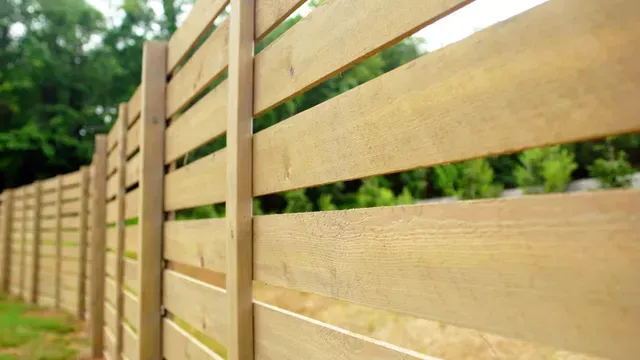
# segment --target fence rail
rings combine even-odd
[[[91,321],[92,355],[115,359],[218,359],[222,356],[203,344],[202,335],[214,339],[230,359],[424,359],[428,356],[344,330],[259,301],[252,296],[254,281],[577,351],[617,359],[633,359],[640,351],[640,242],[640,190],[621,190],[294,214],[252,216],[252,200],[258,196],[539,147],[640,131],[640,21],[640,1],[552,0],[499,25],[402,66],[253,135],[252,119],[473,1],[328,0],[255,56],[253,47],[304,2],[297,0],[232,0],[228,18],[215,22],[229,3],[223,0],[198,0],[188,18],[168,42],[145,43],[141,83],[129,101],[120,105],[118,120],[108,134],[98,136],[92,165],[73,173],[4,191],[0,197],[1,284],[4,291],[39,304],[63,308]],[[225,203],[225,219],[179,220],[176,211]],[[225,136],[226,147],[191,162],[189,154]]]

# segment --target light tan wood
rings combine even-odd
[[[79,243],[79,233],[76,231],[69,230],[71,231],[65,231],[61,233],[61,238],[63,243],[67,244],[74,243]]]
[[[171,73],[175,69],[197,42],[197,41],[212,24],[215,18],[222,12],[229,1],[227,0],[197,0],[184,23],[176,30],[169,41],[167,52],[166,73]]]
[[[125,199],[125,206],[124,219],[130,219],[135,218],[139,216],[140,202],[140,188],[136,188],[126,194]]]
[[[74,229],[79,229],[80,227],[80,216],[66,216],[61,218],[61,225],[62,229],[66,230],[69,229],[69,230]]]
[[[62,275],[61,278],[61,282],[60,282],[62,289],[72,290],[77,291],[78,289],[77,285],[79,277],[80,276],[70,275]]]
[[[42,203],[45,204],[55,204],[57,200],[58,194],[57,196],[57,192],[52,192],[54,193],[44,193],[42,196]]]
[[[106,274],[111,276],[115,278],[116,274],[117,262],[117,256],[115,253],[111,252],[107,252],[105,255],[105,268]]]
[[[227,356],[229,360],[254,360],[252,288],[253,271],[252,218],[253,214],[252,181],[252,169],[253,165],[252,150],[254,87],[254,57],[255,0],[231,0],[232,11],[230,17],[228,89],[229,93],[227,125],[226,217],[227,221],[227,266],[226,287],[228,298],[228,329]],[[209,183],[210,188],[215,184]]]
[[[42,208],[41,202],[42,188],[40,181],[35,181],[34,188],[35,212],[32,224],[34,232],[33,242],[31,246],[33,257],[36,260],[40,258],[41,233],[40,228],[41,216],[40,212]],[[39,265],[39,261],[33,261],[33,264],[31,268],[31,278],[30,301],[36,305],[38,297]]]
[[[41,215],[44,220],[44,218],[48,218],[55,217],[57,214],[57,208],[56,203],[45,206],[43,205],[41,212]]]
[[[115,305],[116,299],[116,293],[117,293],[115,281],[110,277],[106,277],[104,282],[105,294],[105,299],[113,306]]]
[[[79,275],[77,279],[78,293],[78,307],[76,315],[78,319],[82,320],[85,319],[86,306],[87,306],[85,301],[87,290],[85,286],[86,270],[87,264],[88,240],[89,234],[88,230],[89,226],[89,216],[88,212],[90,180],[88,167],[81,167],[80,172],[81,179],[80,181],[81,195],[80,202],[79,243],[79,247],[73,251],[79,255]]]
[[[124,303],[124,317],[135,329],[139,328],[138,322],[139,318],[139,306],[138,301],[136,296],[127,291],[123,291]]]
[[[179,327],[177,324],[170,320],[165,318],[163,322],[163,358],[167,360],[181,360],[185,359],[196,360],[222,360],[222,358],[202,344],[191,335]]]
[[[127,204],[125,199],[126,193],[126,151],[128,110],[126,103],[121,103],[119,107],[118,136],[118,146],[114,151],[118,153],[117,168],[118,170],[114,176],[117,180],[116,205],[117,212],[116,227],[116,244],[115,251],[111,260],[114,266],[112,274],[116,283],[116,299],[115,308],[117,323],[114,333],[116,341],[115,348],[118,354],[122,353],[124,348],[124,331],[121,322],[123,317],[124,305],[124,301],[122,292],[124,288],[124,268],[123,261],[124,251],[125,223],[124,223]],[[107,260],[109,263],[109,256]],[[107,273],[109,269],[107,266]]]
[[[123,274],[124,278],[123,281],[124,285],[138,293],[140,292],[138,281],[139,277],[139,266],[138,261],[133,260],[129,259],[123,259],[123,266],[124,267]]]
[[[106,188],[106,170],[107,140],[104,135],[98,135],[95,141],[95,151],[93,159],[93,164],[95,175],[93,176],[92,219],[92,236],[91,240],[92,262],[92,266],[90,272],[92,277],[91,286],[91,312],[90,319],[91,353],[94,358],[101,357],[104,351],[103,332],[104,313],[105,283],[103,280],[105,276],[105,267],[104,256],[106,248],[105,246]]]
[[[141,90],[142,86],[139,85],[134,92],[130,99],[128,103],[128,108],[127,121],[128,125],[132,127],[131,124],[139,118],[141,110]],[[129,147],[126,148],[129,149]]]
[[[106,223],[109,224],[114,224],[117,220],[117,202],[115,199],[110,201],[106,204]]]
[[[114,123],[112,127],[107,136],[107,152],[109,156],[110,157],[112,153],[112,150],[116,147],[118,138],[118,124]]]
[[[81,175],[79,170],[74,172],[66,174],[61,176],[62,180],[62,185],[64,189],[71,187],[77,187],[80,185],[81,179]]]
[[[38,303],[40,306],[49,307],[54,307],[55,305],[55,300],[53,297],[49,296],[47,296],[51,294],[40,294],[38,298]]]
[[[68,274],[77,275],[79,274],[80,264],[79,260],[75,259],[64,259],[61,263],[61,273],[64,274]]]
[[[195,329],[213,338],[220,343],[228,346],[228,310],[227,297],[224,290],[200,281],[170,270],[164,270],[163,275],[163,304],[168,311],[186,322]]]
[[[137,225],[133,225],[125,227],[125,251],[128,252],[139,253],[139,230]]]
[[[61,227],[64,204],[62,200],[63,183],[61,174],[56,177],[56,189],[55,196],[56,194],[55,202],[56,212],[54,230],[55,231],[54,236],[55,256],[54,273],[55,278],[54,283],[54,299],[56,309],[60,308],[61,301],[61,297],[60,293],[61,285],[62,251],[62,227]],[[41,223],[41,229],[43,232],[46,227],[44,223]]]
[[[126,163],[125,170],[126,175],[125,176],[126,181],[125,185],[127,188],[132,186],[137,183],[138,183],[140,175],[140,155],[138,154],[134,156]]]
[[[41,181],[42,191],[42,196],[46,193],[51,193],[57,191],[57,177],[54,177]]]
[[[123,356],[130,360],[138,360],[138,338],[134,331],[126,324],[121,323],[123,330]]]
[[[117,231],[115,227],[110,227],[106,229],[106,248],[107,248],[114,251],[115,252],[117,245]]]
[[[61,291],[61,307],[62,307],[70,311],[75,313],[77,309],[77,290],[65,289],[63,288]]]
[[[227,67],[228,62],[229,24],[228,19],[222,22],[214,31],[212,35],[205,41],[183,67],[171,80],[168,84],[166,90],[167,101],[166,102],[166,112],[167,118],[171,118],[182,109],[208,86],[212,83],[214,79],[221,75]]]
[[[171,261],[212,270],[225,273],[227,269],[226,255],[227,245],[226,219],[205,219],[201,220],[177,221],[169,221],[164,223],[164,258]]]
[[[64,202],[71,201],[79,201],[81,194],[81,190],[79,186],[75,186],[67,188],[63,188],[62,197],[62,198]]]
[[[397,42],[455,9],[470,2],[469,0],[445,0],[437,1],[407,0],[400,2],[384,0],[357,0],[353,1],[331,1],[315,9],[304,20],[299,22],[255,57],[255,84],[254,113],[260,114],[303,92],[380,50]]]
[[[108,156],[107,161],[107,175],[108,177],[113,175],[116,171],[119,157],[119,152],[114,149],[116,148],[112,149]],[[117,126],[117,123],[116,125],[113,126]]]
[[[298,188],[404,170],[560,143],[571,142],[640,130],[640,105],[636,96],[640,90],[640,74],[636,71],[640,48],[640,24],[633,17],[640,3],[631,1],[596,2],[566,1],[551,1],[516,17],[503,25],[489,28],[462,41],[425,56],[346,93],[263,131],[254,137],[254,196]],[[585,53],[589,53],[589,61],[580,60]],[[566,21],[566,13],[572,13],[572,21]],[[527,89],[527,95],[522,97],[522,89]]]
[[[191,107],[175,121],[171,122],[165,133],[165,164],[169,164],[193,150],[223,135],[226,130],[228,90],[226,79]]]
[[[162,329],[161,317],[162,269],[162,232],[164,217],[163,207],[164,179],[164,135],[166,114],[165,73],[167,65],[167,43],[158,41],[145,42],[143,54],[142,84],[142,99],[140,155],[141,172],[138,198],[139,200],[139,216],[140,262],[139,287],[146,289],[139,294],[139,346],[138,359],[160,359],[162,351],[161,345]]]
[[[640,305],[637,285],[640,281],[640,246],[637,236],[640,231],[640,190],[627,190],[564,195],[551,195],[495,200],[258,217],[254,220],[255,278],[259,281],[422,317],[442,322],[611,358],[625,358],[640,351],[637,325],[640,321]]]
[[[220,203],[225,201],[226,187],[226,149],[222,149],[168,174],[164,179],[164,211],[170,211],[194,207],[202,205]]]
[[[127,152],[126,150],[127,157],[134,153],[135,151],[139,149],[140,139],[140,122],[136,121],[131,127],[128,131],[127,135],[127,139],[126,146]]]
[[[312,360],[339,359],[419,359],[437,360],[430,357],[363,336],[284,310],[259,302],[254,302],[255,318],[255,356],[256,360],[281,359],[308,359]]]
[[[118,181],[119,177],[117,176],[111,176],[107,181],[107,190],[106,197],[107,201],[114,199],[117,194],[118,190]]]
[[[81,202],[79,201],[74,201],[72,202],[68,202],[62,203],[62,214],[66,215],[71,214],[76,214],[80,213],[81,207]]]
[[[42,230],[56,229],[57,224],[57,220],[56,218],[50,219],[52,218],[44,218],[46,219],[42,219],[40,226]]]
[[[14,195],[15,191],[10,189],[6,189],[3,191],[2,210],[2,221],[0,226],[2,230],[1,236],[2,240],[2,272],[0,281],[2,282],[1,291],[5,293],[9,293],[12,276],[11,271],[13,263],[15,260],[12,256],[12,250],[15,243],[14,241],[13,232],[13,209]]]
[[[114,335],[114,347],[115,345],[115,334],[117,326],[117,321],[116,312],[115,308],[111,305],[107,303],[104,304],[105,312],[104,310],[105,318],[105,324],[107,328],[109,328]]]
[[[112,330],[104,326],[104,354],[100,354],[107,360],[116,360],[120,359],[116,356],[114,345],[115,347],[115,336]]]
[[[261,39],[267,35],[288,17],[298,8],[305,3],[305,0],[255,0],[256,11],[255,20],[255,39]]]

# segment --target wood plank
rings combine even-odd
[[[138,337],[133,331],[130,327],[125,324],[122,324],[123,332],[123,355],[127,357],[130,360],[138,360]]]
[[[75,275],[79,274],[80,270],[80,263],[78,260],[72,259],[64,259],[61,263],[61,273],[66,274],[75,274]]]
[[[80,227],[80,217],[78,216],[66,216],[61,218],[61,225],[62,229],[79,229]]]
[[[78,286],[79,276],[75,275],[68,275],[64,274],[59,278],[61,279],[60,284],[62,285],[63,289],[67,289],[71,290],[76,291],[78,290]]]
[[[124,219],[130,219],[134,218],[139,217],[140,200],[140,196],[139,187],[125,194],[125,210]]]
[[[169,41],[166,65],[166,73],[171,73],[179,64],[193,47],[197,41],[212,24],[215,18],[223,11],[229,0],[197,0],[185,22],[176,30]]]
[[[77,308],[78,295],[77,290],[71,290],[62,288],[61,293],[61,306],[62,306],[69,311],[76,313],[75,312]]]
[[[116,147],[118,138],[117,133],[118,133],[117,129],[118,129],[117,123],[118,122],[114,123],[107,136],[107,143],[108,143],[107,147],[107,151],[110,157],[112,150]],[[107,174],[109,173],[108,171]]]
[[[105,255],[105,265],[106,265],[105,269],[107,274],[113,277],[117,276],[116,275],[117,261],[117,257],[115,253],[111,252],[107,252]]]
[[[55,306],[55,300],[52,296],[46,296],[51,294],[40,294],[38,298],[38,305],[46,307],[51,307]]]
[[[303,4],[304,4],[306,0],[255,0],[256,11],[255,20],[255,38],[258,40],[266,36]]]
[[[80,183],[80,187],[82,191],[80,201],[80,211],[79,248],[74,251],[79,255],[80,269],[80,273],[77,280],[78,292],[78,304],[76,316],[79,320],[84,320],[87,306],[85,299],[87,292],[84,279],[85,279],[87,271],[88,247],[88,239],[90,235],[89,230],[89,220],[88,205],[90,201],[89,197],[90,177],[89,179],[90,172],[89,168],[85,166],[80,168],[80,174],[81,178]]]
[[[117,176],[111,176],[107,181],[107,189],[106,198],[108,201],[114,199],[118,191],[118,181],[119,177]]]
[[[254,88],[254,59],[255,1],[231,0],[232,13],[230,14],[229,57],[229,92],[227,126],[227,148],[228,152],[226,178],[226,192],[228,196],[226,204],[227,233],[227,264],[226,289],[228,293],[228,331],[227,354],[229,360],[250,360],[254,358],[253,315],[252,297],[253,271],[252,219],[253,213],[252,182],[252,171],[253,163],[252,152]]]
[[[193,150],[223,135],[226,130],[228,90],[226,80],[224,80],[178,118],[169,125],[165,133],[165,164],[169,164]]]
[[[128,131],[127,135],[126,148],[126,154],[128,158],[132,154],[139,149],[140,139],[140,122],[135,122]]]
[[[630,15],[639,10],[640,3],[622,0],[604,3],[563,0],[549,2],[520,15],[504,24],[484,30],[460,42],[423,57],[255,135],[254,140],[254,195],[258,195],[434,165],[555,144],[579,141],[640,130],[640,103],[636,100],[640,87],[640,75],[637,71],[637,59],[640,55],[640,24]],[[589,61],[567,61],[579,58],[589,52]],[[575,14],[575,21],[566,22],[566,13]],[[522,96],[522,89],[527,89],[527,96]]]
[[[112,278],[105,278],[104,286],[105,292],[105,299],[108,300],[111,304],[115,304],[116,300],[116,296],[117,292],[115,282]]]
[[[62,178],[62,184],[63,188],[74,187],[80,186],[79,185],[81,181],[81,176],[80,171],[74,171],[76,172],[69,173],[61,176]]]
[[[227,264],[226,257],[227,243],[226,219],[203,219],[201,220],[177,221],[169,221],[164,223],[164,258],[168,260],[197,267],[204,268],[219,272],[227,272]]]
[[[81,190],[79,186],[75,186],[75,187],[68,188],[64,188],[62,194],[62,198],[64,202],[69,201],[76,200],[80,199],[81,195]]]
[[[128,108],[126,103],[121,103],[119,107],[119,115],[123,121],[120,122],[118,131],[118,146],[115,151],[118,153],[118,162],[117,166],[119,170],[113,177],[117,178],[118,186],[116,195],[117,209],[116,231],[117,237],[114,265],[115,264],[113,277],[115,278],[117,293],[115,306],[118,323],[115,333],[116,341],[115,349],[118,354],[122,354],[124,347],[124,340],[123,327],[120,322],[123,317],[124,306],[122,293],[124,276],[123,260],[124,252],[124,234],[126,205],[126,188],[125,184],[126,168],[127,117]]]
[[[105,323],[106,327],[111,330],[112,333],[115,334],[118,320],[116,316],[116,312],[115,308],[111,305],[107,303],[104,303],[104,311],[105,317],[104,315]],[[115,335],[114,336],[114,347],[115,345]]]
[[[166,113],[166,93],[167,43],[159,41],[149,41],[144,43],[142,73],[142,98],[140,158],[141,170],[139,193],[139,215],[140,267],[139,282],[144,285],[145,291],[140,292],[139,299],[140,310],[138,359],[160,359],[162,351],[161,313],[162,297],[162,280],[160,275],[162,271],[162,232],[164,217],[163,205],[164,165],[163,159],[164,149],[164,137]]]
[[[55,217],[57,213],[57,206],[54,204],[49,204],[51,205],[43,206],[41,212],[41,216],[44,218]]]
[[[34,217],[31,223],[34,229],[37,229],[34,232],[33,242],[31,246],[31,250],[34,258],[33,264],[30,270],[31,272],[31,279],[30,298],[31,303],[37,303],[38,295],[38,288],[39,262],[36,260],[40,258],[41,232],[39,227],[41,220],[41,212],[42,206],[41,202],[42,190],[42,186],[40,181],[36,181],[34,185],[34,206],[35,208]]]
[[[191,278],[170,270],[165,270],[163,273],[164,288],[163,295],[163,304],[168,311],[186,322],[195,329],[213,338],[217,341],[224,345],[228,344],[228,326],[228,308],[226,292],[223,290],[198,280]],[[189,298],[189,302],[184,300]]]
[[[61,233],[61,241],[64,243],[79,243],[80,239],[79,238],[79,233],[76,231],[66,231]]]
[[[114,148],[109,154],[107,160],[107,176],[109,177],[113,175],[117,170],[118,158],[119,153]]]
[[[53,192],[55,193],[44,193],[42,197],[42,203],[45,204],[55,204],[55,203],[57,200],[57,193]]]
[[[166,102],[166,114],[168,119],[175,115],[225,71],[228,63],[229,23],[228,18],[218,26],[213,33],[200,47],[177,74],[171,80],[167,85],[166,92],[167,97]]]
[[[57,189],[57,177],[53,177],[45,180],[41,180],[43,196],[45,194],[43,193],[48,193],[55,192]]]
[[[172,321],[165,318],[163,321],[163,358],[167,360],[181,360],[186,358],[192,360],[222,360],[222,358],[202,344],[191,335],[182,329]]]
[[[47,230],[56,229],[57,223],[57,219],[53,218],[54,219],[47,218],[45,218],[41,220],[40,225],[40,229],[45,230]]]
[[[104,358],[107,360],[116,360],[120,358],[116,356],[115,347],[115,336],[112,330],[104,326],[103,336],[104,334],[103,340],[104,346]],[[101,358],[102,356],[103,354],[101,354]]]
[[[304,20],[299,22],[255,57],[255,84],[254,113],[260,114],[303,92],[384,48],[390,46],[454,10],[472,1],[466,0],[443,0],[439,1],[405,0],[400,3],[384,0],[357,0],[353,1],[331,1],[315,9]]]
[[[125,227],[125,251],[128,252],[139,253],[139,230],[138,225],[133,225]]]
[[[80,213],[81,208],[81,204],[80,201],[74,201],[72,202],[68,202],[62,203],[62,214],[75,214]]]
[[[141,110],[141,90],[142,86],[140,84],[134,92],[130,99],[128,103],[128,111],[127,122],[130,126],[135,120],[139,118]]]
[[[117,246],[117,232],[115,227],[110,227],[106,229],[106,247],[111,250],[116,251],[115,250]]]
[[[224,202],[226,193],[226,149],[222,149],[198,160],[166,175],[164,179],[164,211],[171,211],[204,205]]]
[[[117,220],[117,202],[115,199],[110,201],[106,204],[106,223],[108,224],[112,224],[116,222]]]
[[[636,240],[640,229],[640,190],[626,190],[564,195],[550,195],[494,200],[257,217],[254,221],[255,280],[319,294],[369,306],[402,312],[447,323],[611,358],[623,358],[640,350],[635,331],[640,320],[640,243]]]
[[[337,359],[436,359],[363,336],[284,310],[259,302],[254,302],[255,318],[255,356],[256,360],[279,359],[308,359],[312,360]]]
[[[123,259],[124,273],[124,284],[129,288],[139,293],[140,291],[138,282],[139,280],[139,266],[138,261],[133,260],[129,259]]]
[[[62,244],[62,229],[61,224],[62,212],[64,205],[62,201],[62,197],[63,185],[62,176],[57,176],[57,186],[55,203],[56,209],[54,241],[55,249],[56,247],[55,262],[53,271],[55,278],[53,283],[54,289],[54,299],[56,308],[60,308],[61,302],[61,297],[60,293],[61,289],[61,278]]]
[[[123,291],[124,305],[124,311],[123,313],[126,320],[136,329],[140,328],[138,322],[139,320],[139,305],[137,297],[127,291]]]
[[[125,177],[126,181],[125,185],[127,188],[139,182],[140,172],[140,156],[141,155],[137,154],[129,160],[126,164],[125,173],[126,173]]]
[[[2,211],[3,215],[0,224],[2,231],[0,234],[3,240],[2,249],[2,254],[1,277],[0,281],[2,284],[1,291],[7,294],[10,290],[11,278],[11,269],[13,260],[11,256],[12,254],[12,248],[15,242],[12,236],[13,211],[12,209],[14,202],[14,197],[15,191],[13,190],[7,189],[3,191]]]

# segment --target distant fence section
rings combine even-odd
[[[430,54],[425,55],[312,108],[254,134],[251,120],[473,1],[375,0],[328,0],[255,56],[254,46],[304,2],[296,0],[232,0],[230,16],[214,23],[229,3],[224,0],[198,0],[190,16],[169,41],[145,43],[141,84],[128,102],[121,105],[117,122],[108,134],[98,136],[92,165],[77,172],[3,192],[0,209],[3,290],[33,302],[59,307],[90,318],[93,355],[113,359],[218,359],[225,354],[228,359],[424,359],[428,356],[323,323],[253,299],[253,281],[562,348],[615,359],[634,359],[640,351],[640,192],[635,189],[290,214],[253,216],[253,198],[275,193],[541,147],[640,131],[640,3],[636,0],[552,0],[505,22]],[[226,218],[182,220],[175,213],[200,206],[225,203]],[[191,153],[225,136],[225,147],[192,161]]]

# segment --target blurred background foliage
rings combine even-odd
[[[148,39],[167,39],[176,29],[185,4],[194,0],[162,0],[163,16],[154,12],[146,0],[125,0],[120,8],[118,22],[108,18],[85,0],[0,0],[0,175],[0,189],[18,186],[74,170],[90,162],[95,134],[108,132],[117,116],[117,104],[128,100],[139,83],[143,42]],[[494,157],[327,185],[255,198],[255,214],[332,210],[413,203],[420,199],[449,196],[465,200],[499,196],[503,189],[519,187],[528,193],[555,192],[564,191],[571,180],[589,177],[598,178],[604,188],[631,186],[630,178],[640,162],[640,135],[634,134],[581,143],[528,150],[521,153]],[[260,131],[400,66],[421,55],[419,39],[410,38],[381,52],[258,117],[254,122],[255,132]],[[224,204],[181,211],[178,218],[198,218],[224,216]],[[219,138],[180,160],[179,167],[225,146],[225,138]],[[302,18],[294,17],[283,23],[255,47],[259,52]],[[314,1],[311,6],[320,6],[323,1]]]

